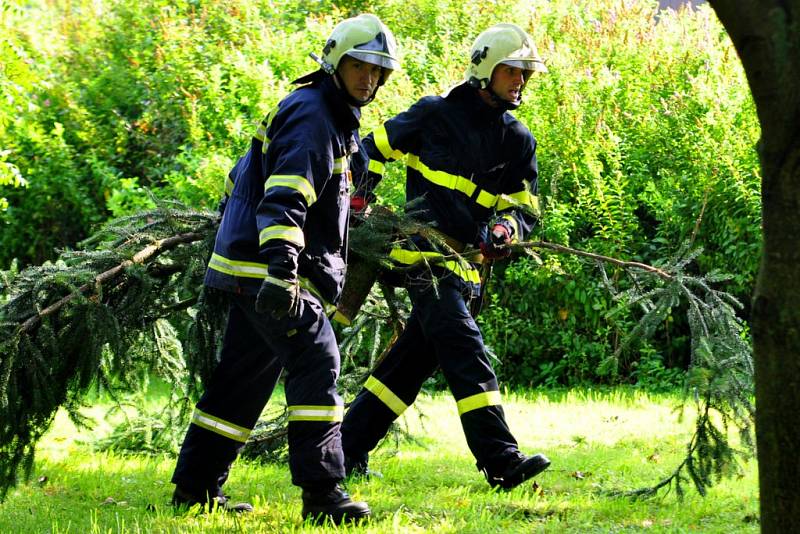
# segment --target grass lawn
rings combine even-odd
[[[449,395],[422,396],[401,420],[419,439],[419,443],[387,443],[372,456],[371,467],[383,473],[383,478],[348,483],[351,495],[369,502],[374,519],[364,526],[314,527],[301,522],[299,489],[291,485],[287,466],[237,461],[225,490],[236,499],[247,500],[256,506],[255,513],[243,517],[224,514],[175,515],[169,505],[173,459],[93,453],[89,444],[90,434],[78,434],[62,413],[41,445],[32,481],[13,490],[0,508],[0,532],[105,533],[172,532],[176,533],[245,532],[448,532],[459,533],[522,532],[726,532],[758,532],[758,493],[756,461],[744,465],[744,477],[721,481],[703,499],[690,487],[682,503],[672,494],[638,501],[607,496],[607,490],[639,488],[657,482],[678,464],[691,432],[694,414],[688,413],[681,423],[674,412],[677,397],[616,390],[514,394],[504,394],[504,405],[511,428],[525,453],[544,452],[554,462],[549,470],[511,492],[492,491],[476,469],[463,437],[453,399]],[[272,403],[284,400],[276,395]]]

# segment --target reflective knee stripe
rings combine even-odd
[[[228,438],[237,441],[244,443],[249,437],[251,430],[234,424],[205,413],[195,408],[191,422],[200,427]]]
[[[465,413],[481,408],[501,404],[501,396],[499,391],[488,391],[473,395],[457,401],[459,416],[463,415]]]
[[[303,231],[299,227],[275,225],[275,226],[266,227],[260,232],[259,239],[259,246],[263,246],[269,240],[279,239],[293,243],[303,248],[305,247],[305,243]]]
[[[344,406],[323,406],[301,405],[295,406],[288,406],[288,421],[311,421],[334,422],[341,422],[343,419]]]
[[[372,393],[397,415],[400,416],[408,407],[405,403],[386,386],[373,376],[371,374],[364,385],[364,388]]]
[[[306,201],[307,206],[311,206],[317,199],[316,193],[312,185],[305,177],[297,175],[271,175],[265,183],[265,192],[272,187],[284,187],[296,190],[301,193]]]
[[[388,135],[385,128],[385,125],[380,125],[373,133],[374,143],[386,160],[394,159],[396,160],[403,157],[404,153],[399,150],[396,150],[392,148],[388,140]]]
[[[463,261],[449,260],[444,260],[442,254],[437,252],[428,252],[408,250],[396,248],[391,250],[390,254],[390,258],[404,265],[411,265],[426,261],[435,265],[441,266],[450,271],[466,282],[480,284],[480,275],[478,271],[468,263]]]

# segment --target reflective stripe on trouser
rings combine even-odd
[[[191,491],[220,493],[229,468],[258,419],[277,382],[282,370],[285,374],[285,393],[290,412],[289,433],[289,460],[293,483],[301,486],[320,481],[340,480],[344,475],[340,430],[343,404],[335,389],[339,371],[339,352],[331,326],[321,307],[315,302],[305,300],[301,318],[277,320],[254,311],[254,296],[231,295],[231,303],[220,361],[203,396],[198,403],[179,455],[172,481]]]
[[[489,361],[480,332],[469,312],[463,294],[463,285],[453,277],[440,279],[438,300],[431,286],[410,287],[413,308],[405,329],[387,355],[377,367],[346,413],[342,426],[342,443],[345,454],[354,458],[362,458],[374,448],[387,432],[391,424],[402,412],[401,408],[412,404],[426,379],[440,366],[456,401],[467,442],[480,467],[517,450],[517,444],[506,423],[500,401],[496,377]]]

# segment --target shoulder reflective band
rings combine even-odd
[[[340,422],[343,420],[344,406],[324,406],[302,405],[288,406],[288,422],[309,421],[334,422]]]
[[[501,396],[499,391],[489,391],[477,394],[476,394],[457,401],[459,416],[463,415],[465,413],[481,408],[501,404]]]
[[[259,245],[263,245],[270,240],[279,239],[291,242],[301,247],[305,247],[304,234],[300,228],[292,226],[283,226],[277,225],[264,228],[259,235]]]
[[[260,125],[256,133],[255,138],[263,143],[262,148],[262,153],[266,153],[270,142],[270,140],[266,135],[266,134],[270,127],[271,123],[278,111],[279,106],[275,106],[267,115]]]
[[[251,278],[262,278],[266,277],[268,272],[267,265],[261,263],[242,261],[236,261],[230,260],[218,254],[213,253],[208,265],[209,268],[232,276],[237,276]]]
[[[311,206],[317,199],[315,191],[312,185],[305,177],[296,175],[272,175],[267,180],[265,184],[265,192],[273,187],[284,187],[296,190],[302,194],[306,201],[307,206]]]
[[[473,197],[477,189],[478,193],[475,197],[475,202],[481,206],[488,208],[493,207],[497,201],[497,196],[484,190],[479,190],[475,184],[466,178],[438,170],[433,170],[428,167],[421,161],[417,155],[409,154],[407,161],[408,166],[418,171],[424,178],[438,186],[448,189],[458,191],[469,197]]]
[[[377,147],[386,160],[393,159],[397,160],[403,157],[404,153],[399,150],[393,149],[389,143],[388,139],[388,135],[385,128],[385,125],[380,125],[373,133],[373,138]]]
[[[233,191],[234,186],[234,182],[228,174],[225,179],[225,193],[229,196],[231,196]]]
[[[228,438],[242,443],[246,442],[252,430],[234,424],[205,413],[195,408],[191,422],[200,427]]]
[[[339,174],[346,173],[349,169],[349,162],[347,156],[335,159],[332,171],[333,174]]]
[[[387,387],[372,375],[370,375],[364,385],[364,388],[372,393],[397,415],[399,416],[409,407]]]
[[[468,263],[464,261],[448,260],[444,260],[442,254],[437,252],[429,252],[415,251],[396,248],[391,250],[390,254],[390,258],[404,265],[411,265],[427,261],[435,265],[443,267],[452,272],[460,278],[468,282],[478,284],[480,283],[480,275],[478,271]]]
[[[368,166],[368,170],[374,173],[382,176],[385,172],[385,168],[384,164],[376,160],[371,159]]]

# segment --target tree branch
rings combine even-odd
[[[154,259],[164,251],[173,249],[182,244],[198,241],[206,238],[208,233],[198,232],[188,232],[156,241],[138,252],[129,260],[125,260],[118,265],[97,275],[92,283],[86,283],[73,292],[45,308],[24,322],[20,327],[20,333],[27,333],[37,326],[41,319],[54,313],[77,297],[88,293],[105,283],[115,279],[129,267],[135,264],[143,264]]]

